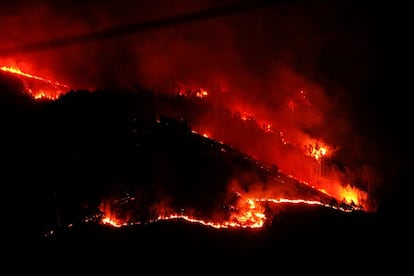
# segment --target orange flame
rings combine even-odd
[[[326,146],[320,146],[317,144],[315,145],[310,145],[306,148],[308,148],[308,150],[307,154],[315,159],[319,161],[320,160],[325,156],[328,154],[328,147]]]
[[[102,224],[107,225],[108,225],[118,228],[123,226],[123,224],[117,219],[112,217],[108,217],[106,216],[104,217],[103,217],[101,221],[102,221]]]
[[[55,81],[38,76],[24,72],[18,68],[14,67],[6,66],[2,66],[0,69],[1,71],[6,72],[12,74],[16,76],[20,76],[23,81],[26,91],[31,94],[34,99],[41,99],[45,98],[50,100],[54,100],[58,98],[63,92],[70,89],[68,85]],[[30,85],[27,80],[33,80],[37,81],[41,84],[40,87],[42,88],[34,88],[39,85]]]
[[[208,96],[208,93],[205,89],[201,88],[200,89],[196,91],[196,97],[203,98]]]
[[[236,207],[228,219],[220,221],[212,221],[199,218],[181,213],[172,212],[171,209],[166,206],[162,205],[161,209],[157,210],[158,214],[159,214],[156,219],[150,220],[153,222],[164,220],[181,219],[186,221],[216,228],[261,228],[264,224],[266,217],[264,213],[264,208],[257,199],[240,197]],[[130,225],[140,224],[142,222],[130,222],[126,219],[122,219],[114,215],[115,211],[112,209],[116,208],[108,202],[101,203],[100,210],[103,214],[103,215],[100,221],[101,224],[111,226],[117,228]]]
[[[331,204],[316,200],[280,198],[258,197],[247,196],[237,192],[238,198],[236,205],[231,208],[231,212],[229,216],[220,220],[213,220],[198,218],[194,216],[185,214],[182,212],[179,213],[171,211],[172,209],[162,205],[161,209],[157,210],[158,214],[155,218],[149,221],[153,223],[158,221],[169,220],[175,220],[180,219],[185,221],[219,229],[222,228],[262,228],[270,217],[266,216],[264,203],[271,204],[292,204],[317,205],[345,212],[351,212],[358,209],[355,207],[344,208],[339,205]],[[102,224],[118,228],[131,225],[141,224],[141,221],[131,222],[128,223],[127,220],[123,220],[114,216],[112,211],[108,208],[101,209],[104,213],[100,222]],[[100,206],[110,206],[107,204],[103,204]]]
[[[348,184],[347,186],[343,187],[340,188],[339,192],[340,198],[346,202],[346,203],[351,204],[360,205],[367,200],[367,193],[355,187],[352,187]]]
[[[353,206],[358,206],[359,208],[363,208],[363,210],[368,211],[375,209],[376,208],[369,203],[368,193],[356,187],[352,186],[348,184],[344,186],[338,181],[321,180],[323,181],[321,182],[328,181],[331,185],[325,184],[321,186],[325,188],[318,188],[319,191],[332,197],[333,197],[339,201],[344,202]]]
[[[315,184],[311,185],[304,181],[300,181],[336,199],[336,200],[345,202],[348,204],[354,204],[367,210],[371,208],[368,205],[368,194],[356,187],[352,187],[349,185],[345,186],[332,176],[332,179],[326,179],[319,174],[321,174],[320,169],[316,176],[317,179]],[[319,139],[315,139],[304,135],[302,144],[303,146],[303,155],[311,157],[317,162],[315,165],[321,166],[322,159],[330,156],[334,151],[333,147],[328,145]],[[214,141],[222,142],[214,138],[208,131],[197,131],[193,130],[192,132]],[[251,113],[245,112],[239,113],[241,121],[248,121],[246,120],[256,121],[254,117]],[[281,141],[284,145],[291,145],[292,143],[286,139],[285,135],[281,130],[278,134]],[[274,134],[272,127],[270,123],[264,123],[262,127],[263,131]],[[311,202],[307,202],[307,204],[312,204]]]
[[[179,90],[178,88],[178,92],[177,94],[181,96],[186,96],[191,97],[189,96],[194,96],[198,98],[204,98],[208,96],[209,94],[207,90],[203,88],[189,89],[184,89],[180,88]]]
[[[174,212],[170,208],[164,204],[155,205],[158,213],[153,220],[152,218],[144,223],[155,223],[160,221],[173,220],[183,220],[188,222],[218,229],[243,228],[253,229],[256,228],[263,228],[267,220],[271,220],[273,217],[268,217],[265,213],[264,202],[269,208],[269,204],[277,204],[316,205],[344,212],[351,212],[355,210],[361,210],[355,206],[341,207],[341,205],[329,204],[322,201],[301,199],[278,198],[264,197],[248,197],[237,192],[238,200],[230,215],[227,219],[215,220],[203,219],[190,215],[184,214],[183,209],[180,213]],[[118,228],[132,226],[142,224],[142,221],[134,221],[129,218],[122,219],[118,216],[114,215],[116,212],[112,209],[116,207],[110,202],[103,202],[100,206],[101,214],[97,213],[91,217],[85,217],[83,220],[84,223],[97,222],[103,225]],[[51,229],[43,235],[46,237],[54,235],[55,231]],[[74,226],[72,222],[65,227],[70,228]]]

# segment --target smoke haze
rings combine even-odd
[[[170,17],[213,8],[220,5],[240,5],[249,1],[121,1],[36,1],[2,2],[0,6],[2,42],[0,49],[0,63],[20,65],[68,84],[73,88],[130,87],[136,83],[157,91],[176,92],[178,88],[204,88],[209,91],[211,100],[241,111],[246,110],[288,133],[292,141],[302,141],[308,137],[322,138],[326,143],[338,146],[337,157],[346,169],[354,170],[379,187],[373,193],[382,194],[386,188],[381,170],[387,170],[387,177],[393,178],[396,170],[389,167],[389,158],[400,157],[387,147],[394,141],[376,120],[384,118],[374,115],[382,112],[389,98],[376,98],[375,89],[388,89],[398,73],[393,73],[385,83],[378,82],[390,69],[383,69],[385,64],[396,64],[395,60],[385,57],[389,44],[383,44],[388,30],[382,21],[387,9],[385,4],[358,4],[347,1],[279,1],[274,4],[203,20],[145,30],[124,36],[116,36],[106,39],[93,39],[84,43],[75,43],[39,51],[17,52],[11,55],[1,55],[4,51],[32,43],[98,32],[117,26],[128,26],[142,22],[157,22]],[[372,143],[372,138],[384,135],[384,142]],[[394,100],[391,104],[399,104]]]

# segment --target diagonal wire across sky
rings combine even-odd
[[[75,35],[50,39],[42,41],[28,43],[16,47],[10,48],[0,49],[0,56],[7,56],[11,55],[50,50],[72,45],[104,40],[112,38],[130,35],[137,33],[188,23],[215,18],[261,9],[280,2],[280,0],[259,0],[257,1],[249,1],[241,3],[228,5],[223,5],[194,12],[177,15],[156,20],[140,22],[138,23],[118,26],[98,31]]]

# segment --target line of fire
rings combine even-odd
[[[322,139],[303,135],[297,136],[279,127],[277,122],[255,114],[254,108],[244,109],[239,106],[213,103],[212,92],[200,87],[195,88],[182,86],[165,94],[137,87],[127,92],[119,92],[113,100],[109,91],[101,90],[90,91],[73,89],[68,85],[13,66],[3,65],[0,73],[7,79],[18,80],[22,94],[33,99],[33,106],[49,106],[48,111],[59,106],[79,115],[73,115],[73,122],[66,122],[64,128],[56,130],[61,135],[72,135],[81,120],[91,121],[87,131],[97,145],[77,141],[67,147],[62,154],[94,171],[95,165],[87,162],[97,162],[91,154],[101,155],[100,151],[112,143],[116,143],[113,155],[116,171],[112,180],[101,180],[114,183],[90,183],[92,189],[104,186],[103,190],[92,196],[88,188],[86,192],[93,200],[87,198],[77,199],[76,215],[64,215],[64,207],[56,209],[58,219],[54,222],[48,221],[43,227],[45,237],[50,237],[61,231],[65,231],[80,224],[93,223],[118,228],[169,220],[178,220],[214,228],[262,228],[271,223],[281,210],[298,205],[314,208],[329,208],[336,212],[366,212],[375,211],[375,206],[370,200],[368,191],[352,182],[357,180],[333,170],[331,157],[335,155],[336,146],[326,144]],[[305,90],[298,90],[286,103],[286,110],[295,115],[313,104]],[[119,114],[113,114],[118,120],[103,112],[103,108],[126,100],[130,104]],[[111,127],[120,132],[116,138],[106,130]],[[60,197],[59,191],[52,190],[52,202]],[[62,113],[51,114],[58,120],[65,120]],[[50,138],[51,142],[61,139],[60,135]],[[125,155],[132,160],[132,165],[125,162]],[[115,170],[106,164],[108,171]],[[73,136],[74,140],[83,138]],[[129,180],[127,174],[132,174]]]

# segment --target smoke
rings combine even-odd
[[[250,100],[260,97],[252,96],[264,90],[281,66],[294,64],[293,56],[298,60],[304,60],[296,56],[301,51],[312,57],[315,45],[306,29],[308,24],[300,13],[280,5],[272,5],[258,10],[171,26],[146,32],[139,32],[133,35],[105,40],[97,40],[82,44],[69,45],[65,47],[30,53],[20,53],[12,58],[21,61],[31,62],[39,68],[48,68],[75,86],[89,85],[93,87],[112,84],[139,82],[154,88],[165,88],[164,85],[179,82],[188,85],[194,84],[221,88],[222,82],[228,85],[227,89],[244,93]],[[12,11],[9,15],[2,17],[3,50],[24,45],[30,43],[68,37],[78,34],[85,34],[102,31],[114,26],[127,26],[131,23],[160,21],[164,18],[212,8],[220,4],[213,1],[175,1],[173,5],[167,1],[146,2],[128,1],[119,4],[114,1],[90,1],[79,3],[75,1],[60,1],[58,5],[52,1],[28,1],[17,4],[2,4]],[[307,56],[305,63],[312,63]],[[226,5],[236,1],[226,1]]]
[[[176,91],[177,87],[202,87],[209,90],[213,100],[233,107],[251,110],[255,115],[276,123],[282,129],[290,128],[311,130],[318,129],[325,121],[324,115],[330,111],[332,103],[323,90],[312,78],[324,43],[320,28],[329,18],[323,11],[318,11],[308,3],[288,3],[283,2],[250,11],[167,27],[106,40],[96,40],[43,51],[25,52],[0,58],[3,63],[24,63],[24,67],[55,78],[75,88],[86,88],[130,86],[136,83],[158,91]],[[111,1],[90,1],[79,3],[75,1],[64,1],[57,4],[52,1],[27,1],[20,4],[3,4],[13,11],[7,16],[2,18],[3,50],[39,41],[46,41],[78,34],[94,33],[115,26],[125,26],[138,22],[151,22],[181,14],[186,14],[227,4],[240,5],[247,1],[228,1],[220,4],[213,1],[177,1],[172,4],[167,1],[148,2],[124,1],[121,5]],[[286,107],[289,101],[297,96],[300,90],[308,94],[313,106],[303,112],[291,113]],[[305,13],[308,8],[314,9]]]
[[[309,137],[322,138],[328,143],[341,148],[336,157],[367,168],[363,160],[374,161],[378,154],[366,154],[364,149],[368,141],[358,135],[354,119],[361,115],[352,105],[357,93],[366,88],[366,83],[373,80],[376,76],[372,69],[378,54],[370,48],[373,39],[369,37],[376,21],[371,23],[367,17],[368,6],[356,6],[346,1],[327,3],[323,1],[280,1],[275,4],[254,10],[159,28],[104,40],[100,39],[38,51],[17,53],[12,56],[0,56],[0,63],[25,64],[35,70],[77,88],[120,87],[130,87],[136,83],[157,91],[176,91],[177,87],[202,87],[208,90],[211,100],[241,111],[246,110],[270,122],[278,129],[282,129],[293,143],[300,143]],[[191,13],[225,4],[242,4],[248,1],[142,1],[60,1],[51,1],[1,2],[1,22],[2,44],[0,49],[8,49],[35,42],[97,32],[116,26],[126,26],[140,22],[151,22],[177,15]],[[298,163],[297,159],[293,158],[287,162]],[[344,160],[344,167],[351,168]]]

